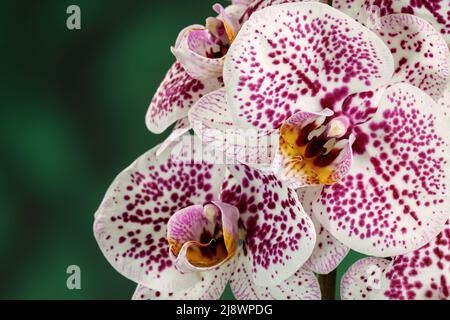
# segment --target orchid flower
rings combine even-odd
[[[449,217],[450,207],[448,185],[450,166],[448,120],[446,110],[434,101],[441,97],[447,83],[449,50],[439,33],[423,19],[407,14],[386,15],[376,34],[341,12],[323,4],[308,2],[272,6],[254,13],[243,26],[228,52],[224,68],[224,88],[202,97],[188,113],[195,131],[205,143],[219,145],[228,158],[256,166],[276,165],[278,176],[288,182],[291,188],[324,185],[320,188],[308,189],[304,200],[311,213],[331,235],[346,246],[363,253],[380,257],[400,255],[421,247],[437,236]],[[256,129],[251,147],[240,139],[241,131]]]
[[[172,47],[172,52],[177,59],[182,65],[189,75],[197,79],[207,79],[222,76],[223,60],[231,44],[234,40],[241,26],[242,21],[240,20],[248,6],[245,5],[233,4],[224,9],[220,4],[215,4],[213,8],[219,16],[206,19],[206,26],[194,25],[188,27],[181,31],[174,47]]]
[[[194,25],[187,27],[180,32],[175,44],[171,49],[177,60],[170,69],[154,96],[147,111],[146,122],[148,129],[155,133],[160,133],[167,129],[174,122],[185,118],[190,107],[202,96],[221,87],[222,83],[222,70],[223,58],[240,27],[239,19],[243,14],[247,6],[239,3],[230,5],[226,10],[221,5],[217,4],[212,8],[218,13],[218,17],[211,17],[207,19],[206,26]],[[179,124],[180,130],[187,128],[184,132],[189,129],[184,124]],[[170,140],[177,140],[176,136]]]
[[[450,228],[448,224],[446,228],[438,235],[436,239],[419,249],[407,254],[394,257],[391,261],[381,258],[369,257],[358,261],[348,269],[341,281],[341,297],[348,300],[377,299],[412,300],[435,299],[450,300]]]
[[[314,226],[298,200],[296,193],[286,186],[273,175],[265,175],[254,169],[241,165],[228,166],[227,172],[216,155],[205,156],[200,144],[191,144],[191,136],[183,135],[177,144],[173,143],[157,156],[158,146],[143,155],[117,177],[108,190],[95,216],[94,231],[96,239],[104,255],[116,270],[138,284],[134,299],[218,299],[229,280],[237,299],[320,299],[319,284],[313,272],[302,267],[311,254],[315,241]]]
[[[176,125],[166,141],[165,145],[161,146],[157,153],[162,152],[166,146],[176,140],[192,128],[186,116],[189,109],[197,100],[205,94],[223,86],[222,76],[223,60],[243,21],[240,20],[248,6],[245,2],[237,1],[225,9],[219,4],[212,6],[219,16],[206,19],[206,26],[196,25],[189,26],[181,31],[174,46],[170,49],[178,61],[171,68],[153,98],[146,115],[146,123],[149,130],[155,133],[160,133],[167,129],[176,120]]]
[[[177,60],[169,70],[165,78],[157,90],[151,102],[146,115],[146,126],[152,133],[161,133],[178,120],[176,133],[168,141],[176,141],[179,136],[190,129],[189,123],[185,119],[189,108],[202,96],[223,86],[222,76],[223,60],[242,23],[240,19],[246,11],[251,1],[233,1],[231,5],[224,9],[221,5],[217,4],[212,7],[218,13],[217,17],[209,17],[206,21],[206,26],[198,25],[191,25],[181,31],[174,45],[171,49]]]
[[[181,31],[174,45],[171,49],[177,60],[169,70],[165,78],[157,90],[151,102],[146,115],[146,126],[152,133],[160,133],[164,131],[171,125],[179,120],[175,134],[170,137],[170,141],[176,140],[179,136],[190,129],[189,123],[185,119],[189,109],[200,97],[223,86],[222,76],[224,59],[228,50],[238,33],[243,23],[255,12],[272,5],[301,0],[237,0],[225,8],[218,4],[212,6],[218,16],[207,18],[205,26],[196,24],[187,27]]]
[[[176,269],[175,260],[171,257],[167,239],[168,223],[171,216],[177,213],[183,219],[183,212],[187,215],[201,206],[214,200],[219,191],[225,172],[223,167],[206,160],[196,163],[186,161],[191,150],[194,156],[198,151],[189,147],[176,147],[173,143],[157,156],[158,146],[140,157],[116,178],[107,192],[95,216],[94,233],[102,252],[115,269],[131,280],[156,290],[169,291],[180,291],[201,283],[203,273],[222,272],[221,270],[203,270],[196,274],[183,274]],[[223,227],[227,227],[226,233],[232,233],[233,225],[224,220],[220,221],[219,216],[233,220],[233,210],[220,210],[220,214],[214,217],[214,221]],[[202,236],[200,227],[191,236],[193,241]],[[223,258],[221,264],[235,251],[227,252],[227,258],[217,256],[214,258]],[[180,257],[181,264],[189,254],[184,252],[184,257]],[[198,227],[206,220],[201,220]],[[221,234],[225,233],[222,227]]]

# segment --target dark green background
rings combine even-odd
[[[144,123],[144,116],[151,97],[174,59],[169,50],[179,31],[186,25],[203,22],[206,17],[212,14],[211,6],[215,1],[199,0],[171,1],[16,1],[8,0],[0,4],[0,34],[2,61],[1,67],[0,160],[0,299],[129,299],[134,291],[134,284],[115,272],[103,257],[92,235],[93,215],[112,179],[138,156],[163,140],[166,135],[154,135],[148,132]],[[66,27],[66,8],[71,4],[80,5],[82,13],[82,31],[69,31]],[[66,267],[73,264],[80,265],[82,272],[82,289],[71,291],[66,288]],[[339,274],[358,256],[353,253],[340,270]],[[228,290],[224,297],[231,297]]]

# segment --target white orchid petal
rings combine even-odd
[[[151,102],[146,115],[146,124],[148,129],[154,133],[160,133],[167,129],[170,125],[176,121],[184,118],[188,115],[188,111],[199,98],[208,93],[222,87],[222,80],[218,78],[211,78],[207,81],[194,79],[184,69],[179,62],[176,62],[169,70],[166,76],[154,96]]]
[[[338,9],[354,18],[361,23],[369,26],[375,29],[379,26],[379,18],[390,14],[399,13],[408,13],[422,18],[430,22],[433,26],[444,38],[447,44],[450,45],[450,24],[448,24],[450,12],[450,2],[446,0],[420,1],[410,0],[380,0],[376,1],[370,0],[333,0],[333,6]]]
[[[312,253],[316,237],[314,226],[310,218],[304,211],[294,190],[290,189],[273,175],[263,173],[244,165],[227,166],[235,180],[241,187],[241,193],[238,207],[241,212],[241,224],[246,233],[245,239],[252,262],[252,275],[256,284],[271,286],[277,285],[291,276],[304,264]],[[227,193],[222,190],[222,196]]]
[[[234,269],[236,264],[236,260],[232,260],[218,268],[201,273],[201,279],[195,286],[179,291],[172,292],[168,291],[160,291],[151,289],[141,285],[137,287],[132,298],[134,300],[218,300],[222,295]]]
[[[207,146],[224,154],[231,163],[238,161],[250,165],[269,165],[272,161],[278,145],[278,132],[274,130],[260,130],[239,128],[234,121],[225,98],[226,89],[220,89],[205,96],[199,100],[189,112],[189,118],[195,132],[198,136]]]
[[[406,14],[393,14],[385,16],[380,19],[380,28],[375,31],[384,41],[391,51],[394,57],[395,63],[395,72],[392,82],[406,82],[419,88],[436,100],[442,96],[446,84],[449,79],[449,63],[450,51],[440,33],[437,31],[425,20],[415,16]]]
[[[239,127],[255,127],[263,129],[279,128],[286,119],[300,111],[318,112],[324,108],[339,110],[343,100],[350,94],[377,89],[388,84],[394,70],[392,55],[382,40],[369,30],[342,13],[326,5],[314,2],[303,2],[271,6],[254,13],[243,27],[229,51],[224,66],[224,79],[227,89],[227,101]]]

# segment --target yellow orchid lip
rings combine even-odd
[[[339,142],[347,134],[350,124],[346,118],[342,117],[337,117],[333,118],[326,118],[323,124],[315,121],[300,126],[288,123],[283,124],[280,130],[280,140],[279,149],[284,161],[283,165],[288,176],[300,176],[309,185],[321,184],[330,185],[336,183],[334,162],[338,157],[343,149]]]
[[[214,266],[227,259],[228,255],[225,245],[223,237],[216,239],[211,239],[209,243],[204,244],[200,243],[192,243],[189,247],[186,253],[187,260],[195,267],[202,267],[202,268]]]
[[[237,247],[236,243],[231,235],[226,236],[225,234],[217,238],[211,238],[208,242],[204,243],[197,241],[191,241],[181,244],[180,243],[174,244],[175,243],[170,244],[170,249],[173,255],[177,258],[180,253],[181,249],[184,245],[188,245],[188,248],[186,252],[186,257],[190,264],[195,267],[206,268],[214,266],[222,262],[227,261],[234,256]]]
[[[220,208],[214,204],[210,203],[202,207],[196,207],[202,211],[197,211],[197,220],[198,224],[190,231],[186,230],[188,237],[182,241],[175,239],[170,235],[168,235],[169,250],[175,258],[180,258],[188,262],[192,267],[199,268],[208,268],[216,266],[231,259],[234,255],[237,249],[238,241],[236,234],[238,212],[232,222],[223,216],[223,204],[216,203],[222,207]],[[189,240],[193,235],[195,239]]]

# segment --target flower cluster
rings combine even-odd
[[[280,0],[233,0],[229,6],[214,5],[215,16],[207,18],[205,25],[192,25],[181,31],[171,50],[176,60],[151,101],[146,117],[147,128],[155,134],[174,126],[165,142],[141,156],[115,179],[95,215],[94,233],[102,252],[116,270],[138,284],[133,299],[219,299],[228,283],[237,299],[321,299],[318,277],[334,271],[351,249],[368,256],[350,267],[342,279],[340,289],[342,299],[450,299],[450,74],[450,1],[336,0],[330,5],[321,1]]]

